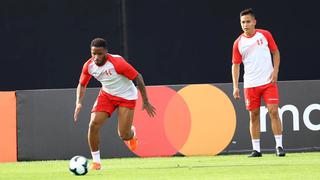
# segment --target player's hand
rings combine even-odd
[[[148,102],[147,102],[143,103],[143,105],[142,110],[146,110],[148,114],[150,117],[154,117],[156,115],[156,111],[155,107],[154,107]]]
[[[74,114],[74,122],[76,122],[77,121],[78,115],[82,107],[82,104],[76,104],[76,106]]]
[[[277,71],[273,71],[270,78],[271,79],[271,83],[276,83],[278,78],[278,72]]]
[[[240,99],[239,90],[239,88],[233,88],[233,95],[235,99]]]

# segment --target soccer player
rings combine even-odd
[[[251,8],[240,12],[240,22],[243,32],[235,41],[233,46],[232,67],[233,89],[233,95],[235,99],[240,99],[238,83],[239,79],[240,63],[243,63],[244,67],[244,93],[246,108],[249,112],[250,120],[250,131],[252,142],[253,150],[249,157],[261,157],[262,155],[260,148],[260,110],[261,98],[263,98],[269,113],[272,125],[272,129],[276,143],[276,156],[285,156],[282,143],[282,127],[278,111],[279,97],[277,83],[280,61],[280,54],[277,46],[270,32],[262,29],[255,29],[256,23],[255,16]],[[272,56],[273,58],[273,65],[272,62]]]
[[[118,131],[120,138],[124,140],[132,151],[136,150],[137,142],[137,138],[134,126],[132,126],[135,106],[138,95],[137,89],[132,81],[135,81],[141,93],[143,104],[143,110],[146,110],[149,116],[152,117],[155,115],[155,108],[149,103],[142,76],[127,62],[121,56],[109,54],[106,45],[106,41],[101,38],[94,38],[91,43],[91,53],[92,57],[84,64],[77,89],[76,104],[74,115],[74,121],[77,121],[78,115],[81,109],[84,96],[86,91],[86,87],[92,76],[102,83],[102,87],[92,109],[88,132],[88,140],[93,160],[93,162],[90,166],[90,169],[97,170],[101,170],[101,164],[99,146],[99,132],[102,125],[111,115],[117,107],[118,109]]]

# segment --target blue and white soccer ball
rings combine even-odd
[[[88,170],[88,162],[87,158],[86,158],[82,156],[75,156],[70,160],[69,165],[69,170],[76,175],[83,175],[87,174]]]

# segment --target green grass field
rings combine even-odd
[[[182,180],[191,179],[259,179],[320,179],[320,152],[315,153],[289,153],[283,158],[277,157],[273,154],[265,154],[260,158],[249,158],[244,155],[224,155],[209,157],[179,157],[157,158],[133,158],[111,159],[106,159],[102,161],[103,169],[100,171],[89,171],[87,175],[83,176],[74,176],[68,169],[68,161],[39,161],[29,162],[7,163],[0,163],[0,180],[9,180],[13,179],[22,180],[36,180],[41,179],[46,180],[81,179],[92,180],[127,179],[184,179]]]

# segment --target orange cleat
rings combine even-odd
[[[131,129],[133,132],[133,138],[129,140],[125,141],[125,142],[131,151],[135,151],[137,147],[138,143],[138,140],[136,135],[136,131],[134,126],[132,126]]]
[[[135,135],[132,139],[127,141],[127,144],[129,148],[131,151],[135,151],[137,147],[138,141],[137,137]]]
[[[100,170],[101,168],[101,164],[96,162],[94,162],[90,164],[90,170]]]

